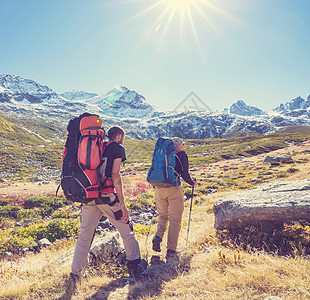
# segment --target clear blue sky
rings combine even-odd
[[[211,109],[220,111],[240,99],[267,111],[298,96],[305,98],[310,94],[310,1],[304,0],[113,0],[0,0],[0,74],[12,74],[31,79],[48,86],[59,93],[74,89],[100,93],[104,93],[118,85],[123,85],[145,96],[148,101],[165,110],[172,110],[193,90]]]

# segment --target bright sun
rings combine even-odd
[[[160,11],[151,26],[146,32],[146,36],[152,36],[154,33],[158,35],[161,31],[161,36],[159,46],[163,42],[168,30],[171,26],[172,22],[177,18],[180,25],[181,40],[183,40],[183,34],[186,28],[186,26],[189,27],[195,40],[198,49],[202,57],[202,53],[197,29],[198,21],[198,17],[204,21],[204,23],[208,23],[209,27],[215,30],[215,26],[213,26],[208,15],[211,11],[225,16],[226,17],[231,17],[229,14],[212,4],[210,0],[162,0],[152,1],[146,0],[144,1],[152,4],[148,4],[146,8],[133,17],[134,18],[144,15],[153,11]]]
[[[195,0],[163,0],[163,2],[167,2],[165,3],[170,4],[177,8],[183,8],[195,2],[198,2]]]

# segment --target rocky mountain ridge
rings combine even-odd
[[[198,110],[164,111],[151,104],[141,95],[123,86],[116,87],[106,93],[100,94],[79,91],[75,91],[58,94],[49,88],[34,81],[13,75],[0,75],[0,107],[2,112],[17,119],[37,118],[42,120],[47,119],[59,128],[59,132],[63,132],[70,118],[77,116],[83,112],[98,113],[103,119],[106,127],[116,123],[125,128],[128,136],[137,139],[155,139],[161,136],[179,136],[185,138],[201,138],[242,136],[252,134],[269,134],[282,127],[300,125],[305,126],[310,125],[310,96],[305,100],[299,97],[281,105],[272,111],[265,112],[258,108],[248,105],[241,100],[231,106],[230,112],[212,112],[205,110]]]
[[[252,106],[247,105],[244,101],[240,100],[237,101],[237,102],[233,104],[230,108],[230,113],[239,115],[244,116],[250,116],[261,115],[265,115],[266,113],[260,109]]]

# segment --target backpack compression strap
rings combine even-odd
[[[105,173],[100,183],[100,189],[102,194],[114,193],[114,187],[113,182],[111,177],[109,178],[108,179],[105,175]],[[104,144],[104,145],[103,156],[104,154],[104,153],[112,143],[116,142],[111,140],[110,141]]]

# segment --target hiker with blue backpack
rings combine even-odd
[[[184,149],[184,143],[182,139],[177,137],[171,139],[167,138],[159,138],[156,143],[152,160],[152,165],[148,173],[147,179],[149,183],[151,183],[155,189],[156,206],[159,216],[158,224],[156,233],[152,240],[152,249],[156,252],[161,252],[161,248],[160,246],[169,223],[167,242],[166,260],[169,261],[178,258],[177,249],[179,234],[181,227],[182,218],[184,207],[184,194],[181,185],[180,177],[187,183],[193,187],[197,185],[196,181],[192,179],[189,173],[189,168],[188,157]]]

